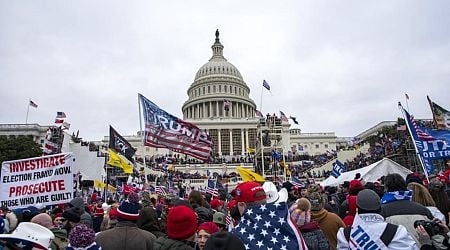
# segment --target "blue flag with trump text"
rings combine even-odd
[[[143,109],[143,115],[145,123],[144,145],[147,146],[162,148],[167,148],[173,151],[189,155],[204,161],[209,161],[212,155],[212,141],[208,134],[205,131],[190,123],[182,120],[168,113],[146,98],[143,95],[139,94],[139,99]]]
[[[343,173],[347,170],[346,169],[345,165],[338,160],[335,160],[337,161],[333,164],[333,168],[331,174],[333,177],[337,178]]]
[[[279,249],[283,250],[294,249],[307,249],[304,241],[296,225],[292,220],[288,212],[288,208],[286,202],[279,203],[270,203],[251,207],[247,207],[237,226],[231,230],[231,233],[239,237],[244,245],[246,249]]]
[[[424,166],[426,170],[429,175],[434,172],[434,168],[432,160],[445,159],[450,159],[450,130],[434,130],[423,127],[416,123],[413,116],[410,115],[407,111],[403,109],[405,117],[412,139],[416,146],[418,156],[422,159]]]

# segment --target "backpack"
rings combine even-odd
[[[380,240],[383,242],[386,247],[390,244],[394,237],[397,231],[398,225],[387,223],[386,227],[383,232],[381,236],[380,235]],[[344,235],[347,242],[351,239],[350,238],[351,227],[345,227],[344,230]]]

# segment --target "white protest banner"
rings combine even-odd
[[[73,192],[73,176],[72,172],[75,160],[72,153],[58,154],[26,159],[22,159],[13,161],[3,162],[0,175],[0,202],[1,206],[5,206],[11,209],[33,206],[38,204],[47,205],[51,205],[69,202],[72,198]]]

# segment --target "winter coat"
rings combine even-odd
[[[385,219],[385,221],[396,225],[403,225],[411,235],[412,235],[419,247],[421,246],[417,233],[414,227],[414,222],[418,220],[432,220],[433,216],[428,208],[422,205],[413,201],[405,200],[397,200],[399,201],[394,201],[381,205],[381,214]]]
[[[400,225],[397,229],[393,239],[387,247],[383,244],[380,238],[385,229],[387,224],[384,219],[381,215],[377,214],[367,213],[369,214],[357,214],[355,218],[355,222],[359,225],[354,224],[350,233],[352,243],[356,244],[356,247],[352,244],[352,248],[349,248],[349,242],[345,237],[344,232],[344,228],[339,229],[337,236],[338,238],[338,243],[337,248],[342,250],[346,249],[365,249],[364,246],[368,246],[373,239],[374,244],[379,244],[377,248],[372,244],[373,249],[419,249],[416,243],[408,232],[405,227]],[[363,229],[365,231],[360,231],[359,223],[356,217],[364,221],[365,224]],[[367,240],[357,240],[362,238],[367,236],[367,235],[373,236]],[[362,246],[357,244],[365,244]],[[370,234],[365,234],[366,231]]]
[[[319,223],[319,225],[328,241],[329,241],[330,249],[336,249],[337,241],[337,233],[339,229],[340,228],[345,226],[345,225],[341,218],[335,214],[329,212],[324,209],[322,209],[318,211],[311,211],[311,217]]]
[[[160,237],[154,242],[153,249],[156,250],[194,250],[195,248],[189,245],[192,242],[188,242],[170,239],[166,237]]]
[[[433,217],[437,218],[443,222],[444,222],[445,225],[446,220],[444,215],[442,214],[438,208],[429,206],[427,208],[429,209],[433,216]]]
[[[51,243],[50,248],[53,250],[65,250],[68,245],[69,244],[68,239],[67,231],[64,229],[52,228],[54,229],[50,229],[54,235],[55,237],[53,241]]]
[[[105,250],[140,250],[153,249],[153,244],[156,238],[152,233],[142,230],[137,227],[135,223],[128,221],[120,221],[114,228],[104,231],[100,232],[96,237],[97,244],[101,246]]]
[[[299,227],[300,230],[302,234],[304,240],[308,248],[308,249],[323,250],[328,250],[330,249],[329,244],[322,230],[321,230],[317,221],[311,221],[311,222]]]
[[[156,212],[152,207],[146,207],[142,209],[141,208],[139,218],[136,224],[140,229],[145,230],[152,233],[153,234],[158,238],[160,237],[164,237],[166,234],[162,232],[159,223]]]

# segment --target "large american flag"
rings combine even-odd
[[[212,153],[212,141],[208,134],[193,124],[182,120],[172,115],[161,109],[155,104],[143,96],[139,94],[139,98],[143,108],[143,113],[145,124],[145,134],[144,145],[147,146],[162,148],[167,148],[174,151],[193,156],[204,161],[210,160]]]
[[[210,193],[213,196],[218,196],[218,192],[217,181],[212,180],[208,180],[208,184],[206,188],[206,193]]]
[[[307,249],[303,239],[299,231],[296,226],[292,221],[289,214],[286,202],[282,202],[280,203],[271,203],[247,208],[238,225],[230,231],[232,233],[239,237],[243,243],[246,249],[265,249],[272,250],[279,249],[283,250],[294,249]]]

